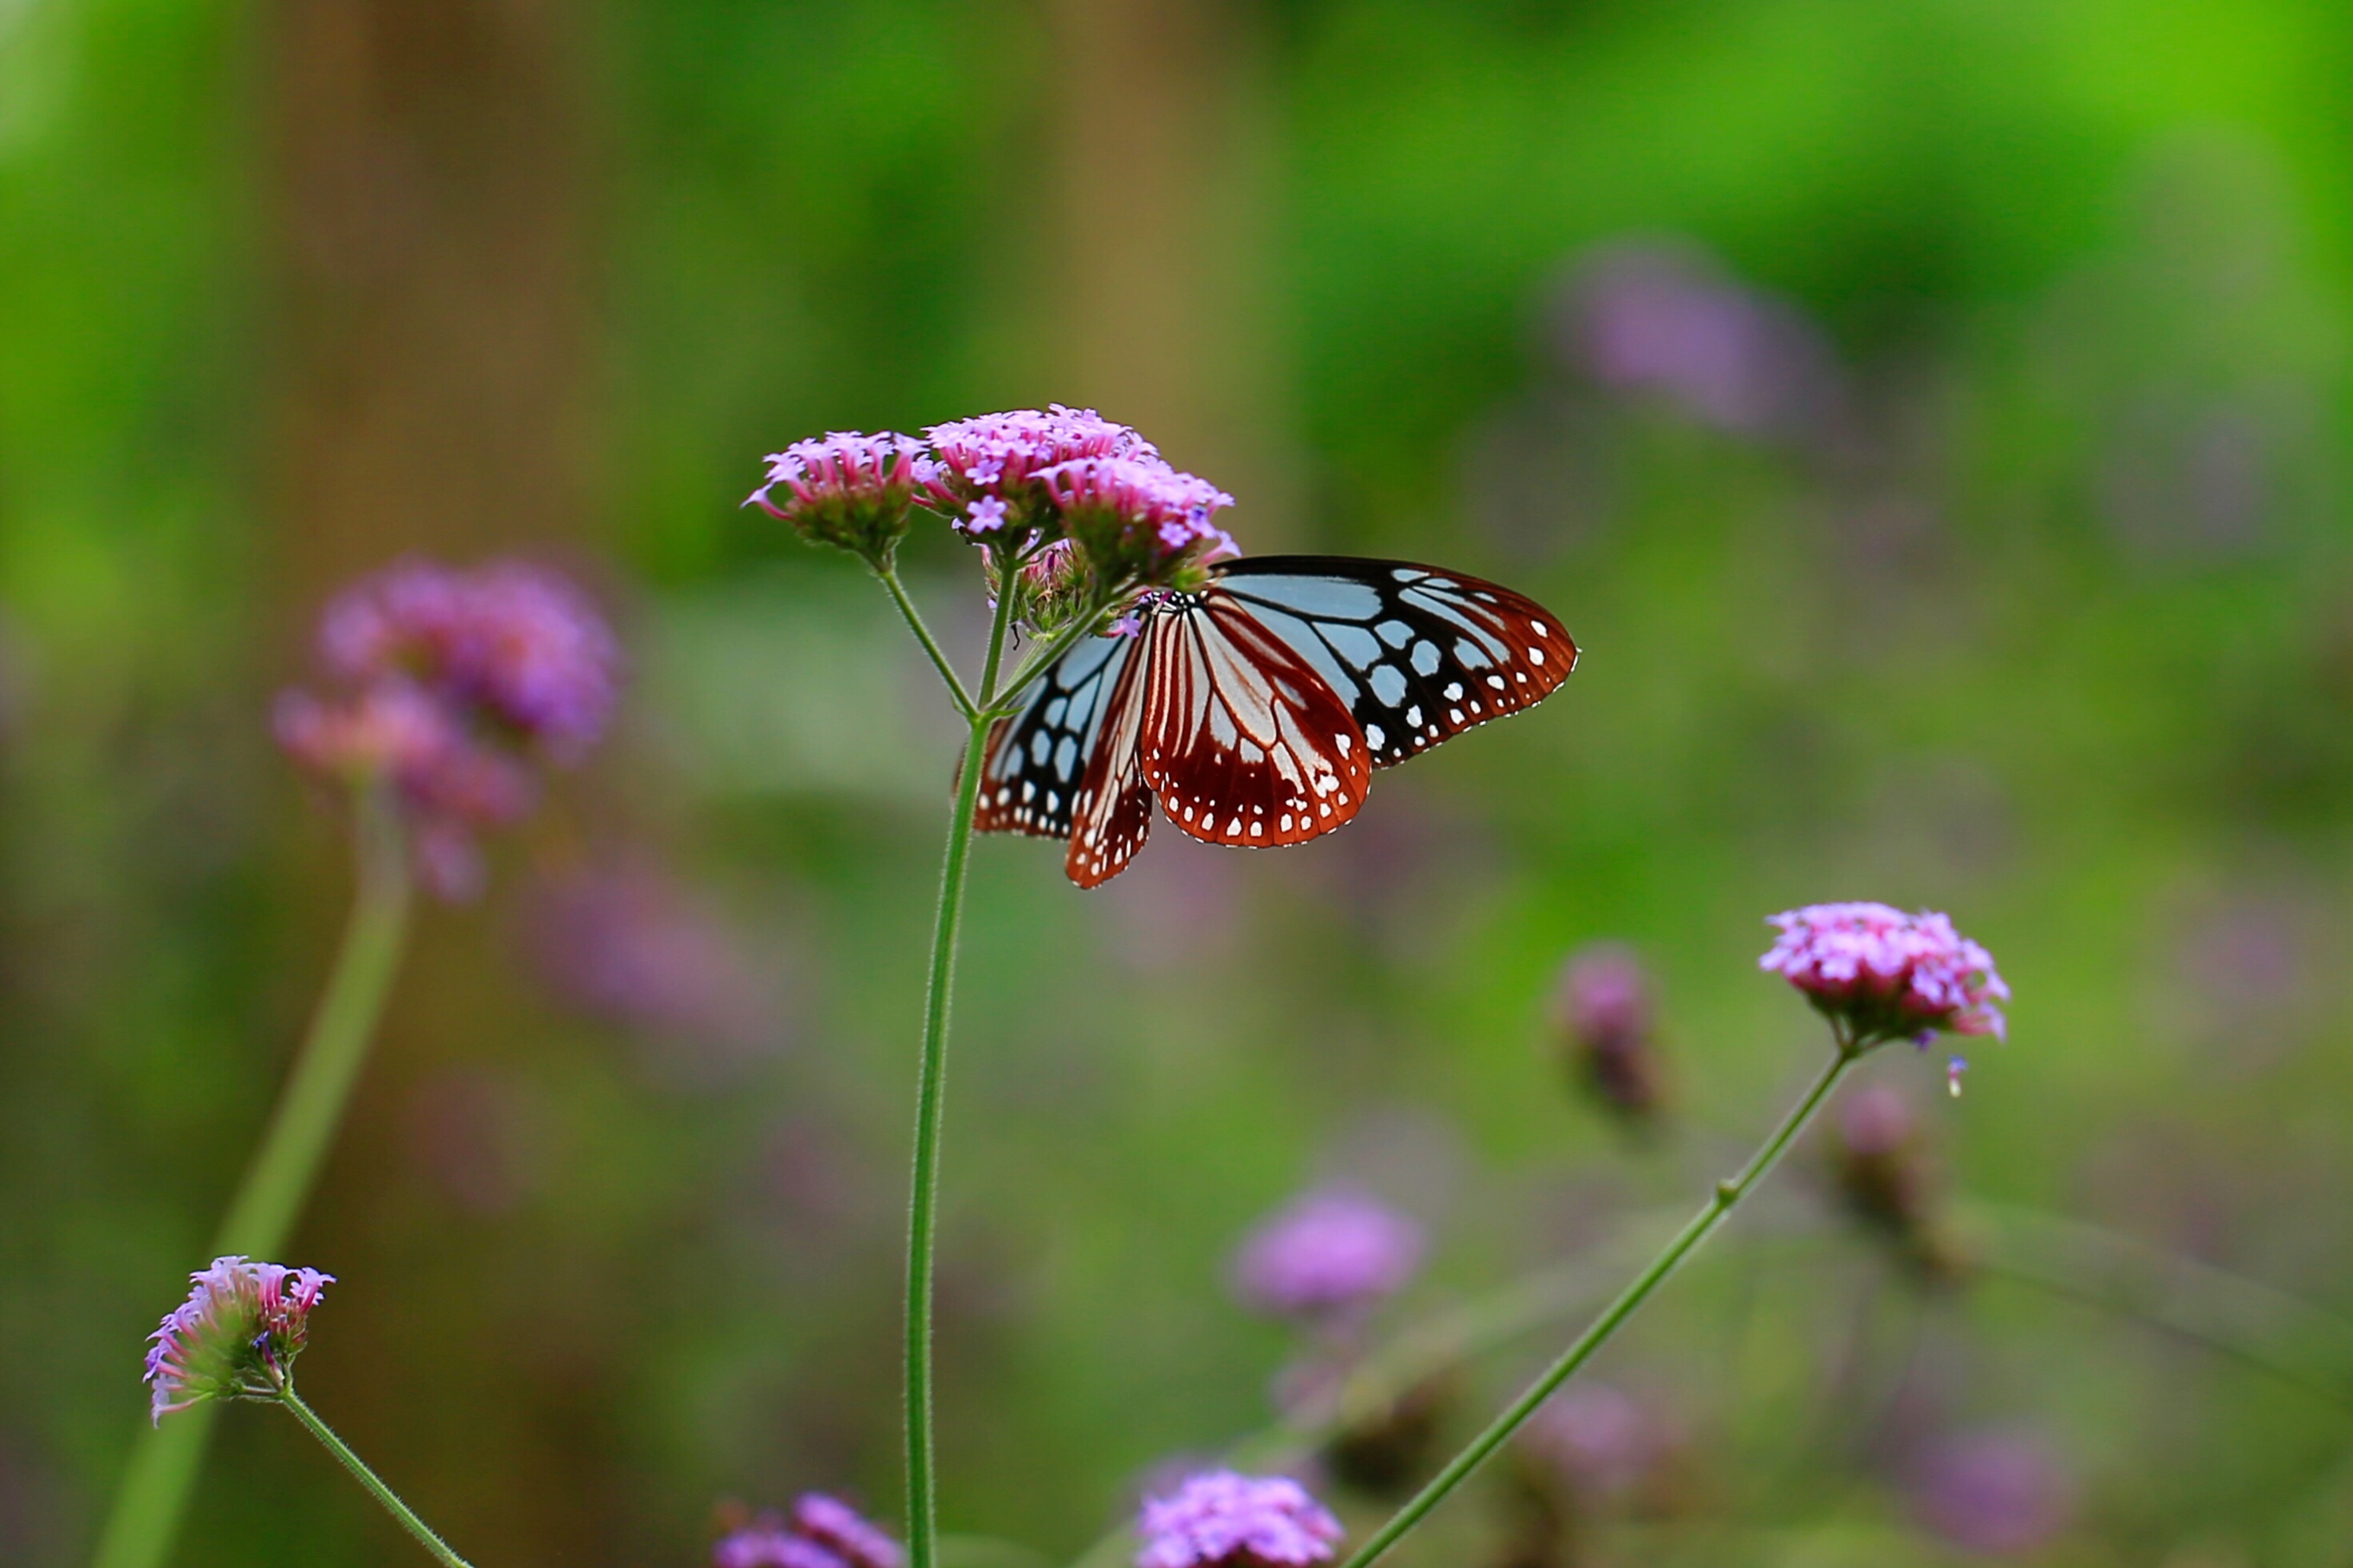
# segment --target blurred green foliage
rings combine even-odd
[[[1814,1021],[1753,967],[1768,910],[1830,897],[1942,907],[1995,952],[2019,995],[2010,1044],[1980,1049],[1957,1104],[1931,1061],[1874,1063],[1915,1097],[1961,1192],[2076,1216],[2351,1310],[2347,1226],[2353,653],[2344,375],[2353,194],[2343,102],[2353,16],[2319,2],[1296,1],[1208,12],[1166,96],[1222,105],[1197,162],[1134,171],[1145,198],[1248,168],[1249,220],[1188,237],[1250,280],[1253,364],[1208,364],[1205,430],[1232,384],[1279,387],[1271,428],[1213,436],[1273,454],[1234,522],[1245,541],[1430,558],[1499,577],[1554,606],[1589,651],[1557,700],[1379,782],[1361,824],[1280,857],[1201,851],[1165,827],[1135,871],[1082,897],[1037,843],[982,846],[951,1068],[942,1398],[949,1527],[1073,1554],[1158,1465],[1258,1426],[1293,1342],[1228,1301],[1223,1258],[1249,1221],[1314,1178],[1363,1180],[1432,1224],[1438,1256],[1398,1321],[1578,1250],[1725,1171],[1814,1062]],[[438,911],[298,1258],[338,1273],[304,1369],[313,1402],[470,1556],[496,1563],[699,1562],[717,1498],[769,1503],[819,1484],[893,1507],[901,1159],[948,754],[939,704],[871,587],[735,509],[764,452],[802,434],[1070,397],[1071,279],[1109,242],[1065,180],[1087,56],[1071,7],[678,0],[508,17],[571,41],[596,304],[586,323],[602,424],[575,550],[605,556],[638,667],[628,728],[503,862],[485,906]],[[285,499],[287,266],[305,230],[283,184],[284,10],[175,0],[0,1],[0,1561],[79,1561],[140,1414],[137,1344],[198,1254],[271,1094],[338,918],[337,824],[276,765],[262,719],[321,591],[310,521]],[[1588,1542],[1602,1563],[1933,1563],[1954,1551],[1915,1525],[1905,1454],[1922,1433],[2031,1428],[2073,1479],[2048,1562],[2205,1568],[2343,1562],[2353,1479],[2344,1409],[2147,1327],[1996,1279],[1927,1293],[1835,1219],[1819,1160],[1800,1159],[1734,1240],[1681,1277],[1600,1372],[1676,1412],[1696,1479]],[[1596,382],[1558,324],[1599,246],[1672,238],[1817,329],[1841,392],[1837,417],[1806,439],[1755,438]],[[743,1028],[587,1020],[532,977],[533,900],[574,869],[651,855],[723,921],[768,1000]],[[406,1563],[413,1550],[268,1411],[231,1411],[183,1563]],[[1591,939],[1630,942],[1655,973],[1680,1098],[1666,1136],[1630,1146],[1547,1059],[1543,997],[1564,954]],[[944,539],[913,551],[920,595],[969,647],[980,601],[973,563]],[[1410,1563],[1489,1562],[1505,1519],[1501,1480],[1454,1506]],[[1546,1348],[1533,1341],[1472,1370],[1465,1425]],[[381,542],[380,555],[459,531],[480,554],[516,542],[490,515]]]

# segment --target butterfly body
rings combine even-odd
[[[1473,726],[1528,707],[1557,688],[1576,664],[1577,647],[1543,607],[1496,584],[1414,563],[1340,557],[1260,556],[1220,563],[1200,592],[1150,594],[1134,608],[1134,634],[1086,638],[1039,677],[1020,708],[993,731],[985,762],[976,827],[1071,839],[1065,872],[1082,887],[1095,887],[1124,869],[1145,839],[1155,800],[1175,826],[1205,842],[1262,847],[1301,843],[1344,825],[1363,806],[1373,769],[1394,765]]]

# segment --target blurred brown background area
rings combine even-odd
[[[598,121],[599,43],[576,7],[473,0],[335,0],[259,7],[277,411],[269,422],[267,502],[284,548],[284,592],[304,633],[322,597],[349,577],[409,552],[464,560],[518,547],[573,563],[610,544],[610,365],[599,326],[607,299],[610,127]],[[420,1159],[434,1161],[431,1096],[449,1093],[448,1075],[528,1072],[531,1036],[546,1023],[480,916],[428,923],[415,949],[364,1091],[303,1234],[306,1247],[347,1258],[345,1279],[405,1277],[405,1292],[352,1291],[350,1318],[370,1352],[318,1379],[358,1428],[408,1456],[408,1484],[459,1500],[444,1526],[486,1561],[596,1561],[615,1535],[620,1513],[604,1403],[593,1394],[623,1349],[609,1331],[581,1334],[563,1298],[605,1272],[603,1258],[557,1269],[480,1237],[448,1236],[416,1184]],[[493,1103],[439,1162],[499,1161],[515,1110]],[[338,856],[311,871],[301,896],[322,928],[331,922],[347,877]],[[536,1325],[522,1342],[464,1328],[473,1315],[508,1329]],[[463,1400],[417,1399],[419,1389],[463,1388]],[[493,1469],[514,1479],[492,1493],[476,1483]]]

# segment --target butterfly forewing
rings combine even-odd
[[[1414,563],[1340,557],[1245,557],[1217,566],[1204,600],[1236,602],[1310,667],[1346,706],[1362,731],[1374,766],[1392,766],[1472,727],[1532,705],[1556,689],[1574,668],[1578,650],[1549,613],[1523,595],[1482,580]]]
[[[1219,844],[1267,847],[1301,843],[1345,824],[1361,808],[1369,783],[1370,763],[1363,736],[1346,706],[1315,669],[1246,610],[1213,592],[1160,605],[1146,624],[1140,744],[1142,773],[1171,821],[1192,837]]]
[[[1040,677],[1025,705],[996,727],[987,751],[975,826],[984,832],[1014,832],[1057,838],[1070,837],[1082,785],[1097,753],[1112,699],[1134,652],[1135,638],[1086,637]]]

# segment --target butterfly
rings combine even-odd
[[[984,759],[976,827],[1071,840],[1064,871],[1081,888],[1096,887],[1124,869],[1145,840],[1155,803],[1180,830],[1209,843],[1253,847],[1297,845],[1345,825],[1364,805],[1373,769],[1395,765],[1474,726],[1529,707],[1557,689],[1575,667],[1578,650],[1549,611],[1511,590],[1461,574],[1402,562],[1317,556],[1250,556],[1215,564],[1200,591],[1150,593],[1133,608],[1133,631],[1084,638],[1039,676],[1018,710],[993,729]]]

